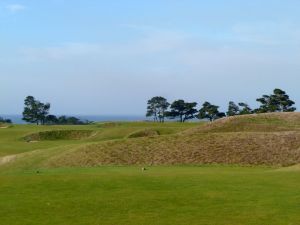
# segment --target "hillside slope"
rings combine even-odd
[[[237,116],[223,118],[215,121],[211,123],[207,123],[205,126],[201,126],[190,129],[185,132],[187,134],[191,134],[199,132],[264,132],[287,131],[300,131],[300,113],[290,112],[292,113],[275,113],[257,114]]]
[[[179,134],[164,136],[159,136],[128,139],[90,144],[81,146],[81,147],[60,153],[43,162],[43,166],[51,167],[78,166],[121,165],[159,165],[192,164],[219,163],[224,164],[257,165],[268,165],[285,166],[300,163],[300,113],[275,113],[271,114],[264,114],[232,117],[222,119],[206,125],[190,129]]]

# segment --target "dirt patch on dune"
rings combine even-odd
[[[0,124],[0,129],[6,129],[12,127],[12,125],[10,124]]]
[[[17,157],[17,155],[7,155],[9,156],[0,157],[0,166],[8,163],[14,161]]]

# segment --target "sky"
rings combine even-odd
[[[57,114],[108,115],[145,115],[146,101],[153,96],[164,96],[171,102],[178,99],[198,102],[200,106],[205,100],[217,105],[225,112],[229,101],[246,102],[254,108],[258,106],[255,99],[264,94],[270,94],[274,88],[283,88],[300,107],[300,0],[210,0],[110,0],[0,0],[0,114],[22,114],[24,97],[31,95],[42,101],[51,103],[51,113]]]

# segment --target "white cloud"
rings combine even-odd
[[[12,13],[16,13],[22,11],[26,9],[26,6],[19,4],[9,4],[11,5],[7,5],[6,8],[6,9]]]
[[[35,47],[24,47],[20,49],[21,54],[28,60],[33,61],[54,60],[59,61],[66,60],[70,60],[81,57],[90,58],[96,57],[101,58],[110,58],[116,60],[121,58],[126,59],[129,57],[138,58],[142,56],[157,55],[163,55],[179,50],[186,42],[187,38],[185,34],[178,32],[153,30],[152,32],[147,31],[140,39],[132,40],[122,44],[118,43],[109,44],[95,43],[65,43],[57,46]]]
[[[268,73],[268,71],[275,71],[271,68],[279,67],[286,68],[289,66],[299,65],[298,61],[299,57],[299,48],[295,44],[291,44],[293,49],[287,48],[284,44],[283,48],[276,45],[276,48],[261,48],[262,45],[268,45],[283,42],[283,38],[278,38],[279,40],[268,39],[271,31],[277,29],[270,29],[265,33],[268,38],[264,39],[264,28],[250,29],[250,26],[236,26],[233,35],[234,43],[227,40],[211,42],[188,33],[156,29],[147,27],[143,29],[143,34],[140,38],[123,43],[112,43],[108,44],[98,43],[67,43],[56,46],[36,47],[25,47],[21,49],[21,60],[33,62],[60,62],[74,64],[85,66],[87,64],[91,65],[95,62],[99,68],[105,67],[111,70],[117,65],[123,65],[131,72],[137,70],[138,65],[142,71],[152,71],[168,74],[176,73],[180,74],[183,71],[187,71],[200,74],[208,74],[216,76],[223,76],[224,73],[233,75],[246,74]],[[242,46],[235,43],[239,40],[247,42]],[[259,48],[252,49],[253,41]],[[131,25],[129,28],[140,29],[140,27]],[[286,30],[285,35],[289,29],[285,27],[281,29]],[[289,32],[296,35],[294,30]]]

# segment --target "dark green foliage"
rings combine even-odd
[[[228,115],[226,116],[234,116],[239,114],[239,106],[238,106],[232,101],[229,102],[228,110],[226,114]]]
[[[89,121],[83,121],[78,118],[74,117],[70,117],[64,116],[57,117],[54,115],[48,115],[46,118],[46,124],[51,125],[84,125],[92,123]]]
[[[51,125],[59,124],[58,123],[58,118],[54,115],[48,115],[46,118],[46,124]]]
[[[243,115],[252,114],[253,112],[253,111],[249,106],[248,104],[244,103],[240,103],[238,104],[241,108],[239,110],[239,115]]]
[[[49,115],[50,106],[49,102],[45,104],[37,100],[32,96],[27,96],[24,103],[25,105],[23,113],[23,120],[30,123],[35,123],[38,125],[40,124],[45,125],[43,124],[52,125],[82,125],[92,123],[89,121],[83,121],[78,118],[74,117],[69,117],[63,116],[57,117],[54,115]]]
[[[167,113],[167,117],[171,118],[172,119],[179,118],[180,123],[181,122],[184,122],[190,119],[191,119],[195,118],[195,114],[198,112],[196,108],[197,104],[196,102],[192,102],[190,103],[183,100],[175,100],[171,105],[171,110]]]
[[[242,103],[244,102],[238,103],[238,105],[237,106],[234,102],[230,101],[229,104],[228,109],[227,116],[232,116],[241,115],[252,114],[253,112],[253,111],[249,106],[247,103]]]
[[[49,113],[50,108],[50,104],[48,103],[45,104],[37,100],[32,96],[27,96],[24,102],[25,105],[23,113],[23,120],[30,123],[36,123],[37,125],[42,124],[44,124],[46,118]]]
[[[202,109],[200,109],[199,113],[196,117],[200,119],[208,119],[211,121],[227,116],[245,115],[256,113],[283,112],[292,112],[296,111],[296,108],[292,106],[296,103],[290,99],[286,92],[280,89],[274,89],[273,94],[271,95],[264,95],[256,100],[262,104],[258,109],[252,110],[250,106],[246,103],[242,102],[236,104],[232,101],[229,102],[228,109],[227,113],[219,112],[219,106],[213,105],[208,102],[204,102]],[[187,120],[195,118],[197,111],[195,108],[198,104],[196,102],[188,103],[181,99],[177,100],[172,103],[169,111],[166,111],[170,105],[165,98],[161,97],[154,97],[148,101],[147,113],[146,116],[149,117],[153,115],[154,121],[164,122],[164,118],[167,117],[171,119],[179,118],[179,122],[184,122]]]
[[[213,105],[208,102],[205,102],[200,110],[198,116],[196,116],[200,119],[209,119],[211,121],[221,118],[226,116],[226,114],[222,112],[219,112],[219,106]]]
[[[257,109],[254,111],[257,113],[280,112],[293,112],[297,109],[296,108],[292,106],[296,103],[290,99],[286,92],[280,89],[275,89],[272,95],[264,95],[260,98],[257,99],[258,102],[261,103],[261,106]]]
[[[9,119],[5,119],[1,117],[0,118],[0,123],[5,123],[10,124],[13,122]]]
[[[168,103],[166,99],[160,96],[156,96],[149,100],[148,99],[147,107],[147,111],[146,116],[149,117],[153,117],[154,121],[160,122],[164,122],[165,117],[166,115],[166,111],[168,108],[170,104]]]

